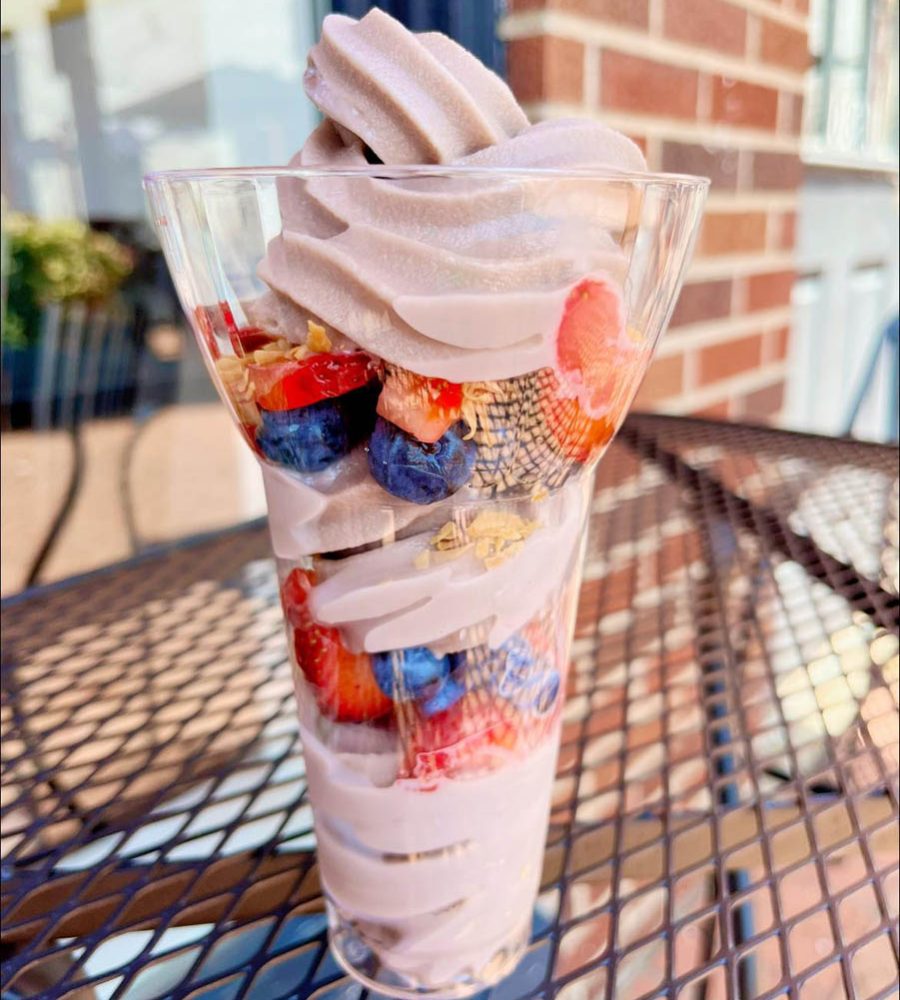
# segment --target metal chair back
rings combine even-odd
[[[43,568],[69,516],[83,478],[84,457],[80,429],[85,421],[106,417],[130,415],[139,397],[145,347],[146,322],[142,311],[117,300],[97,307],[81,302],[48,305],[41,315],[41,333],[34,349],[4,348],[2,386],[2,424],[4,431],[28,428],[34,431],[63,430],[70,434],[73,457],[68,481],[60,506],[29,568],[26,586],[37,584]]]
[[[883,358],[886,367],[887,377],[886,396],[887,400],[884,408],[882,437],[885,442],[896,442],[900,436],[900,400],[897,393],[900,388],[900,376],[897,371],[900,366],[900,316],[896,315],[885,326],[874,344],[848,413],[844,429],[844,436],[851,436],[855,424],[866,398],[875,389],[877,373]]]

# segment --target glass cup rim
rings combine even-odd
[[[700,191],[709,188],[711,179],[690,174],[620,170],[609,167],[546,168],[540,167],[499,167],[467,165],[416,164],[400,165],[368,164],[364,166],[340,167],[319,166],[311,167],[283,167],[275,166],[166,169],[148,172],[143,178],[144,187],[149,187],[179,182],[206,182],[236,180],[288,179],[307,180],[332,177],[400,180],[428,177],[479,179],[493,178],[558,180],[565,179],[581,179],[633,184],[646,187],[662,185],[669,188]]]

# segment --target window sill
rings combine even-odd
[[[804,144],[801,153],[802,162],[810,167],[886,175],[898,175],[898,160],[870,155],[827,150],[820,147]]]

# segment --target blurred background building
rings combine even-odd
[[[140,176],[157,168],[285,163],[318,120],[301,87],[306,54],[328,10],[363,15],[365,0],[5,0],[2,17],[3,371],[2,375],[3,591],[93,568],[164,540],[237,522],[264,511],[258,472],[215,399],[179,311],[147,221]],[[853,432],[869,439],[891,436],[896,418],[887,345],[897,309],[898,0],[793,0],[381,0],[378,4],[413,28],[449,32],[507,78],[532,119],[594,114],[642,144],[651,169],[705,174],[713,180],[707,216],[672,326],[640,394],[639,406],[669,412],[774,423],[828,434]]]
[[[650,169],[707,175],[713,181],[707,213],[688,280],[656,363],[643,387],[639,402],[646,407],[719,418],[772,421],[824,433],[841,433],[869,356],[897,302],[897,2],[882,0],[795,0],[511,0],[500,30],[506,39],[509,81],[533,118],[590,113],[630,135],[644,147]],[[855,428],[865,437],[883,435],[889,385],[877,381]]]

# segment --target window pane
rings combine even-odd
[[[834,5],[835,17],[833,40],[833,58],[841,62],[852,62],[859,63],[865,58],[868,29],[868,0],[841,0]]]
[[[826,141],[830,147],[843,150],[858,148],[861,142],[865,118],[865,108],[863,99],[864,71],[859,67],[834,66],[831,70]]]
[[[286,163],[318,120],[301,87],[307,52],[317,31],[312,5],[291,0],[267,0],[248,15],[245,0],[121,0],[85,5],[83,11],[47,19],[33,18],[13,29],[3,43],[4,104],[12,110],[3,143],[13,177],[15,208],[48,216],[78,214],[92,219],[133,220],[145,214],[140,178],[146,171],[163,168]],[[56,165],[48,178],[47,163]]]
[[[898,151],[898,0],[814,0],[810,16],[810,49],[816,59],[808,74],[803,127],[812,149],[822,153],[871,160],[887,161],[896,160]]]

